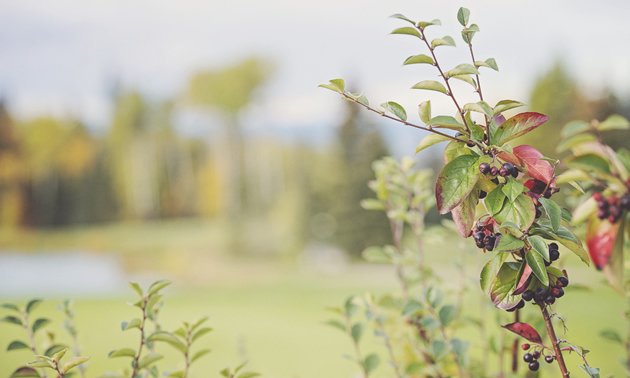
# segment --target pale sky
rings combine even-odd
[[[300,127],[336,123],[343,105],[336,94],[316,87],[331,78],[344,77],[351,88],[364,92],[374,105],[390,100],[399,102],[406,107],[412,120],[417,120],[416,109],[418,103],[427,99],[434,100],[434,111],[453,113],[445,96],[409,89],[416,82],[436,75],[431,66],[400,66],[406,57],[426,52],[422,42],[412,37],[388,35],[390,31],[407,23],[387,16],[400,12],[417,21],[441,18],[443,26],[427,30],[431,38],[452,35],[460,48],[442,47],[435,51],[448,69],[469,60],[461,38],[456,13],[461,4],[471,9],[471,22],[477,23],[482,31],[475,36],[474,43],[478,60],[494,57],[501,72],[483,70],[481,80],[486,98],[491,105],[504,98],[526,101],[534,79],[548,68],[553,59],[561,57],[588,88],[595,91],[603,86],[610,86],[623,96],[630,94],[630,29],[628,25],[630,2],[626,0],[595,1],[543,0],[517,1],[493,0],[469,1],[435,0],[322,0],[310,1],[280,0],[178,1],[140,0],[19,0],[0,4],[0,90],[20,117],[43,115],[75,115],[95,126],[107,124],[109,109],[108,80],[114,78],[155,98],[173,97],[182,91],[190,74],[200,68],[217,68],[250,56],[261,56],[275,61],[278,69],[261,97],[249,110],[247,118],[256,126]],[[473,99],[466,83],[453,90],[464,99]]]

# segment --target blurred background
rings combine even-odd
[[[561,157],[554,151],[561,127],[570,119],[602,119],[613,113],[630,117],[630,29],[625,25],[630,3],[623,0],[603,2],[537,0],[519,3],[489,0],[466,4],[450,1],[324,0],[298,3],[286,0],[178,1],[24,1],[0,3],[0,300],[21,303],[34,296],[50,298],[49,310],[64,297],[76,298],[78,330],[97,338],[93,323],[112,331],[92,349],[96,375],[109,366],[104,354],[117,347],[118,323],[130,310],[123,303],[134,295],[125,286],[130,279],[145,284],[164,277],[175,282],[167,297],[165,323],[212,314],[217,331],[207,369],[218,371],[225,363],[251,357],[252,365],[270,377],[352,376],[353,366],[339,357],[350,345],[320,325],[324,306],[336,304],[352,293],[390,290],[396,285],[390,268],[360,264],[360,253],[366,246],[391,242],[386,215],[362,210],[358,201],[373,196],[366,184],[373,176],[371,161],[384,156],[411,156],[424,133],[380,120],[317,85],[342,76],[350,90],[364,93],[373,104],[394,100],[405,106],[413,122],[420,122],[415,112],[418,102],[431,99],[434,113],[453,114],[448,102],[438,94],[409,90],[412,85],[435,74],[429,67],[400,67],[407,56],[425,52],[413,37],[387,35],[402,22],[386,16],[400,12],[414,20],[441,18],[443,26],[428,29],[432,38],[449,34],[462,46],[455,13],[465,4],[481,30],[473,41],[477,59],[496,58],[500,71],[482,71],[481,84],[488,104],[511,98],[528,104],[528,110],[549,114],[550,122],[518,143],[535,144],[546,156]],[[418,165],[440,171],[442,149],[436,146],[415,156]],[[436,50],[444,66],[454,66],[470,59],[462,47]],[[0,352],[0,376],[6,376],[30,355]],[[613,323],[624,301],[601,286]],[[468,86],[456,86],[454,90],[464,103],[475,99]],[[0,325],[0,348],[10,341],[11,325]],[[429,258],[436,267],[449,265],[449,253]],[[611,137],[614,148],[629,143],[627,132]],[[600,275],[584,270],[584,280],[601,281]],[[428,215],[429,224],[440,223],[437,212]],[[620,355],[604,356],[614,366]],[[278,344],[274,351],[267,348],[270,339]]]

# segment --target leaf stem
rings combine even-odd
[[[352,325],[350,320],[350,316],[346,313],[344,313],[344,318],[345,316],[347,330],[349,335],[353,341],[355,352],[357,359],[357,363],[361,366],[364,378],[370,377],[361,354],[358,342],[355,338],[352,333]]]
[[[25,310],[21,310],[20,312],[23,320],[23,326],[25,329],[29,338],[30,344],[30,348],[34,355],[40,355],[38,354],[37,350],[34,338],[34,334],[31,330],[28,320],[28,314]],[[41,370],[43,378],[47,378],[47,375],[44,367]]]
[[[476,60],[474,56],[470,34],[466,34],[466,39],[467,39],[473,65],[475,65]],[[480,74],[476,74],[475,76],[477,81],[477,87],[476,91],[478,94],[481,101],[484,101],[481,86],[479,75]],[[485,124],[486,122],[486,128],[485,132],[488,139],[488,143],[490,142],[489,127],[488,115],[484,114]]]
[[[147,317],[147,313],[146,308],[148,300],[148,297],[144,297],[142,301],[142,305],[141,310],[142,308],[143,316],[142,321],[140,327],[141,336],[140,345],[137,353],[134,358],[133,365],[133,371],[130,378],[134,378],[138,372],[139,361],[142,351],[142,349],[145,344],[144,330]]]
[[[563,378],[568,378],[570,375],[563,358],[562,352],[552,324],[550,315],[545,304],[539,304],[547,330],[551,342],[553,347],[555,356],[562,374]]]
[[[191,343],[191,337],[192,331],[190,328],[187,332],[186,341],[186,348],[185,357],[186,365],[183,378],[187,378],[190,367],[190,360],[189,356]]]

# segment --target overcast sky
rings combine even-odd
[[[138,88],[148,95],[159,98],[175,96],[182,91],[190,74],[200,68],[217,68],[250,56],[261,56],[275,61],[278,69],[260,99],[249,110],[249,118],[259,126],[301,127],[335,122],[342,105],[335,94],[315,87],[331,78],[345,77],[354,90],[363,91],[374,104],[390,100],[401,102],[416,120],[415,109],[419,102],[432,98],[435,107],[449,113],[445,96],[409,89],[416,82],[436,74],[429,66],[400,66],[407,56],[426,52],[420,41],[412,37],[388,35],[394,28],[405,25],[404,21],[388,18],[392,13],[402,13],[414,20],[442,19],[443,26],[429,29],[430,38],[452,35],[459,47],[463,47],[455,14],[461,4],[471,9],[471,21],[478,24],[481,30],[474,39],[477,59],[496,58],[501,72],[485,70],[481,79],[486,98],[491,105],[504,98],[526,101],[534,79],[548,68],[553,59],[561,58],[589,89],[596,90],[604,85],[612,87],[622,95],[630,94],[630,29],[628,25],[630,1],[535,0],[523,1],[487,0],[476,1],[426,0],[323,0],[306,1],[284,0],[176,0],[165,1],[155,0],[18,0],[0,4],[0,90],[20,117],[43,115],[75,115],[95,126],[106,125],[109,106],[107,92],[110,79],[118,78],[124,85]],[[435,51],[446,67],[469,60],[466,49],[442,47]],[[472,94],[465,83],[454,90],[465,99]]]

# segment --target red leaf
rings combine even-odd
[[[531,342],[538,344],[542,344],[541,338],[539,334],[533,327],[526,323],[515,322],[510,324],[504,325],[502,327],[512,332],[517,334]]]
[[[500,159],[513,164],[525,172],[531,177],[547,184],[553,178],[553,169],[550,163],[539,158],[544,157],[544,155],[534,148],[528,145],[522,145],[513,148],[513,154],[502,152],[498,155]]]
[[[491,143],[496,144],[502,144],[521,136],[533,130],[546,122],[550,118],[547,116],[539,113],[531,112],[527,112],[518,114],[510,118],[501,124],[492,133]]]
[[[606,220],[600,220],[594,213],[589,220],[587,227],[586,242],[590,256],[597,269],[601,270],[607,264],[613,250],[618,232],[621,222],[617,222],[612,224]]]
[[[527,288],[531,282],[532,280],[532,269],[528,266],[530,265],[526,264],[522,275],[520,280],[516,286],[516,288],[512,294],[513,295],[518,295],[523,293]]]

